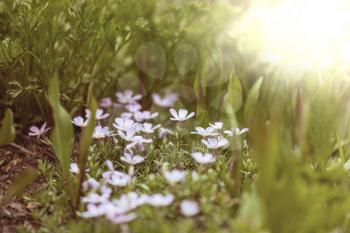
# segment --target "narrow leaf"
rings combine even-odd
[[[3,119],[1,128],[0,129],[0,146],[8,144],[12,142],[15,138],[15,130],[13,122],[13,114],[11,110],[9,109],[7,109],[5,113],[4,119]]]
[[[38,174],[36,170],[32,168],[27,168],[24,170],[16,176],[13,182],[6,193],[1,201],[1,205],[5,205],[9,203],[13,197],[21,195],[24,191],[26,187],[33,183],[37,178]]]
[[[263,77],[260,77],[254,84],[248,95],[244,110],[244,117],[245,121],[250,121],[251,117],[252,117],[254,112],[254,108],[256,105],[259,99],[260,93],[260,88],[261,86],[263,81]]]
[[[244,193],[238,214],[235,221],[236,226],[240,231],[245,232],[256,232],[261,229],[261,228],[263,224],[263,207],[260,198],[257,193],[255,188],[254,186],[251,192],[252,193]]]
[[[242,95],[242,89],[241,84],[238,77],[236,75],[232,74],[229,81],[227,92],[225,100],[226,103],[224,104],[228,104],[232,106],[232,110],[235,112],[239,110],[242,105],[243,98]]]
[[[207,111],[206,104],[207,104],[206,97],[207,99],[206,92],[207,90],[205,86],[205,80],[203,80],[201,73],[202,72],[197,72],[194,82],[194,93],[196,97],[197,102],[196,111],[196,118],[198,122],[199,123],[203,124],[208,122],[209,114]]]
[[[53,112],[54,123],[54,127],[51,134],[51,138],[52,146],[56,156],[59,161],[61,169],[63,176],[67,183],[69,183],[69,168],[71,156],[73,149],[73,128],[70,116],[66,110],[60,105],[59,96],[59,83],[57,78],[53,78],[50,83],[49,87],[48,100],[52,108]]]

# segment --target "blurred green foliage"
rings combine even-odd
[[[50,119],[50,109],[44,95],[47,90],[50,78],[57,77],[60,81],[62,92],[61,98],[65,107],[72,113],[76,112],[86,103],[89,85],[93,84],[94,95],[98,98],[106,95],[113,96],[115,89],[133,88],[144,93],[148,98],[152,92],[161,90],[166,87],[182,90],[186,87],[184,93],[180,93],[185,99],[193,101],[190,96],[194,79],[202,63],[213,54],[218,38],[229,23],[233,13],[228,4],[214,4],[209,1],[183,1],[125,0],[64,0],[60,1],[40,0],[23,0],[18,1],[4,0],[0,6],[1,19],[0,46],[0,88],[1,110],[5,105],[12,108],[20,122],[26,126],[31,122]],[[214,58],[215,62],[220,59],[219,55]],[[146,97],[145,106],[150,105]]]

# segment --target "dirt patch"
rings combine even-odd
[[[50,146],[45,142],[39,139],[29,137],[25,135],[21,135],[17,137],[15,142],[9,145],[4,146],[0,148],[0,198],[3,196],[15,176],[24,169],[30,167],[36,168],[38,164],[38,160],[43,159],[55,162],[54,157]],[[39,224],[32,219],[31,212],[35,208],[35,204],[31,203],[24,203],[20,198],[16,198],[7,205],[3,207],[0,207],[0,232],[5,233],[10,233],[15,232],[15,228],[20,225],[29,224],[34,226]],[[39,178],[36,182],[26,189],[26,193],[29,194],[39,189],[43,181]]]

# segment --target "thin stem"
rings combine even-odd
[[[14,143],[12,143],[8,144],[20,150],[25,153],[29,154],[33,156],[35,156],[35,154],[27,149],[19,145]]]

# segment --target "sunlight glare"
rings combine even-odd
[[[278,62],[292,66],[298,69],[307,69],[321,66],[325,68],[336,65],[350,65],[350,1],[346,0],[290,0],[276,1],[256,0],[249,8],[240,21],[235,27],[233,34],[239,37],[242,48],[249,51],[256,51],[265,58],[270,59],[270,62]]]

